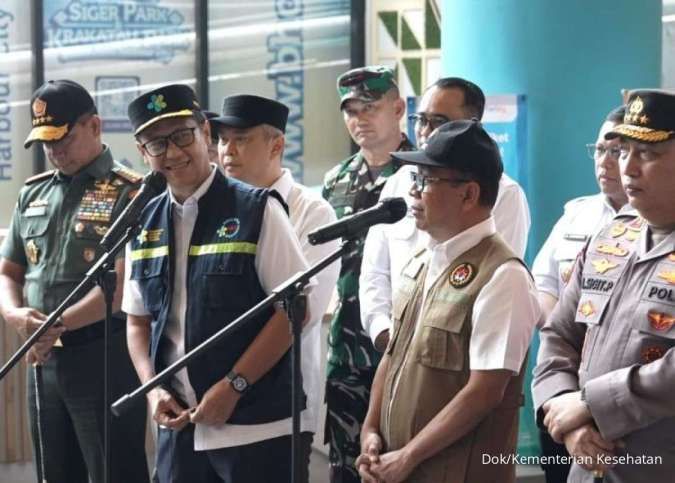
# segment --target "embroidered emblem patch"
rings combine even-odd
[[[590,300],[588,300],[580,305],[578,312],[582,315],[587,318],[596,313],[596,310],[594,306]]]
[[[647,315],[648,320],[652,328],[659,331],[666,331],[670,329],[675,323],[675,317],[668,314],[650,310]]]
[[[148,242],[155,242],[159,241],[164,230],[165,229],[155,229],[149,230],[143,229],[140,234],[136,237],[138,242],[141,244]]]
[[[456,288],[460,288],[465,286],[469,284],[473,279],[477,273],[475,268],[472,264],[468,263],[462,263],[455,268],[449,275],[449,281],[452,286]]]
[[[150,101],[147,105],[146,108],[151,111],[155,111],[157,113],[161,112],[165,108],[167,107],[167,103],[164,100],[164,94],[158,95],[152,95]]]
[[[648,347],[643,349],[641,353],[642,359],[644,363],[650,363],[659,359],[662,358],[665,353],[665,349],[661,347],[655,346],[651,346],[653,347]]]
[[[89,263],[93,261],[95,258],[95,249],[91,248],[85,248],[83,252],[83,257],[85,261]]]
[[[671,271],[668,270],[658,273],[658,277],[667,282],[668,284],[675,285],[675,271]]]
[[[39,98],[36,98],[32,105],[32,107],[33,113],[35,117],[41,117],[45,115],[47,108],[47,102]]]
[[[604,243],[599,243],[595,248],[598,253],[607,254],[622,257],[626,256],[629,251],[621,247],[619,243],[614,246]]]
[[[617,267],[619,265],[612,262],[605,258],[601,259],[598,259],[591,262],[597,273],[603,274]]]
[[[240,228],[240,220],[237,218],[231,218],[224,221],[222,225],[217,232],[218,237],[223,238],[231,238],[235,237],[238,233]]]

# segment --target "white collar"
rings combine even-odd
[[[439,243],[430,238],[428,246],[431,255],[434,259],[434,265],[446,267],[455,260],[458,256],[480,243],[483,239],[496,233],[496,226],[492,214],[489,218],[465,230],[446,241]]]
[[[278,192],[284,201],[286,201],[295,182],[291,173],[289,169],[285,168],[282,168],[282,174],[269,188],[274,190]]]
[[[172,205],[179,206],[189,204],[197,204],[200,198],[207,192],[211,185],[215,176],[217,169],[215,164],[210,163],[211,172],[201,185],[181,204],[175,198],[171,189],[169,189],[169,194]]]

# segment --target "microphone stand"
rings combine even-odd
[[[104,444],[104,479],[106,483],[110,482],[111,461],[110,456],[110,424],[112,420],[109,409],[110,396],[109,391],[109,355],[111,349],[112,317],[112,303],[116,286],[116,277],[114,269],[114,260],[115,256],[133,236],[137,234],[140,227],[138,223],[128,228],[124,235],[107,251],[103,253],[96,263],[89,269],[84,278],[48,317],[38,330],[31,335],[0,370],[0,382],[7,374],[22,358],[46,331],[56,323],[67,307],[92,289],[98,283],[104,293],[106,312],[104,331]],[[41,368],[36,365],[36,397],[40,398]],[[39,446],[42,451],[43,439],[42,429],[40,423],[40,405],[37,409]],[[38,471],[38,478],[42,477],[44,482],[44,458],[41,453]]]
[[[244,327],[252,319],[276,304],[281,304],[287,311],[290,320],[293,337],[292,362],[292,412],[293,424],[292,447],[292,481],[296,482],[301,474],[300,429],[300,409],[302,397],[302,381],[300,369],[302,324],[305,318],[306,300],[302,292],[313,276],[341,257],[354,255],[356,246],[353,240],[344,240],[339,248],[319,261],[305,272],[301,272],[274,289],[270,295],[226,326],[132,392],[121,397],[111,407],[112,413],[119,416],[129,409],[133,402],[167,380],[190,363],[194,359],[209,351],[214,345]]]

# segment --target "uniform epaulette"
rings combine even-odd
[[[25,180],[25,185],[33,184],[34,183],[38,181],[44,180],[52,176],[53,176],[56,171],[57,170],[50,170],[43,172],[36,175],[32,176]]]
[[[144,178],[141,174],[133,170],[122,165],[116,163],[112,170],[116,175],[125,180],[133,184],[139,183]]]

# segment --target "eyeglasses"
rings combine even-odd
[[[446,116],[433,114],[434,115],[428,115],[424,113],[417,113],[408,115],[408,119],[415,122],[420,129],[424,129],[429,125],[433,131],[450,120]]]
[[[443,178],[439,177],[427,176],[417,172],[413,171],[409,173],[411,180],[414,185],[416,191],[420,192],[424,192],[425,188],[430,184],[436,183],[442,181],[457,185],[465,183],[472,181],[468,179],[456,178],[455,179],[449,178]]]
[[[610,148],[605,147],[607,146],[592,144],[586,144],[588,155],[591,159],[598,159],[602,158],[606,155],[609,154],[610,157],[618,160],[621,153],[621,147],[617,145]]]
[[[171,141],[176,147],[183,148],[189,146],[194,142],[195,136],[194,132],[197,127],[193,127],[189,128],[182,128],[175,131],[166,136],[155,138],[141,145],[148,153],[149,155],[157,157],[165,154],[168,148],[168,142]]]

